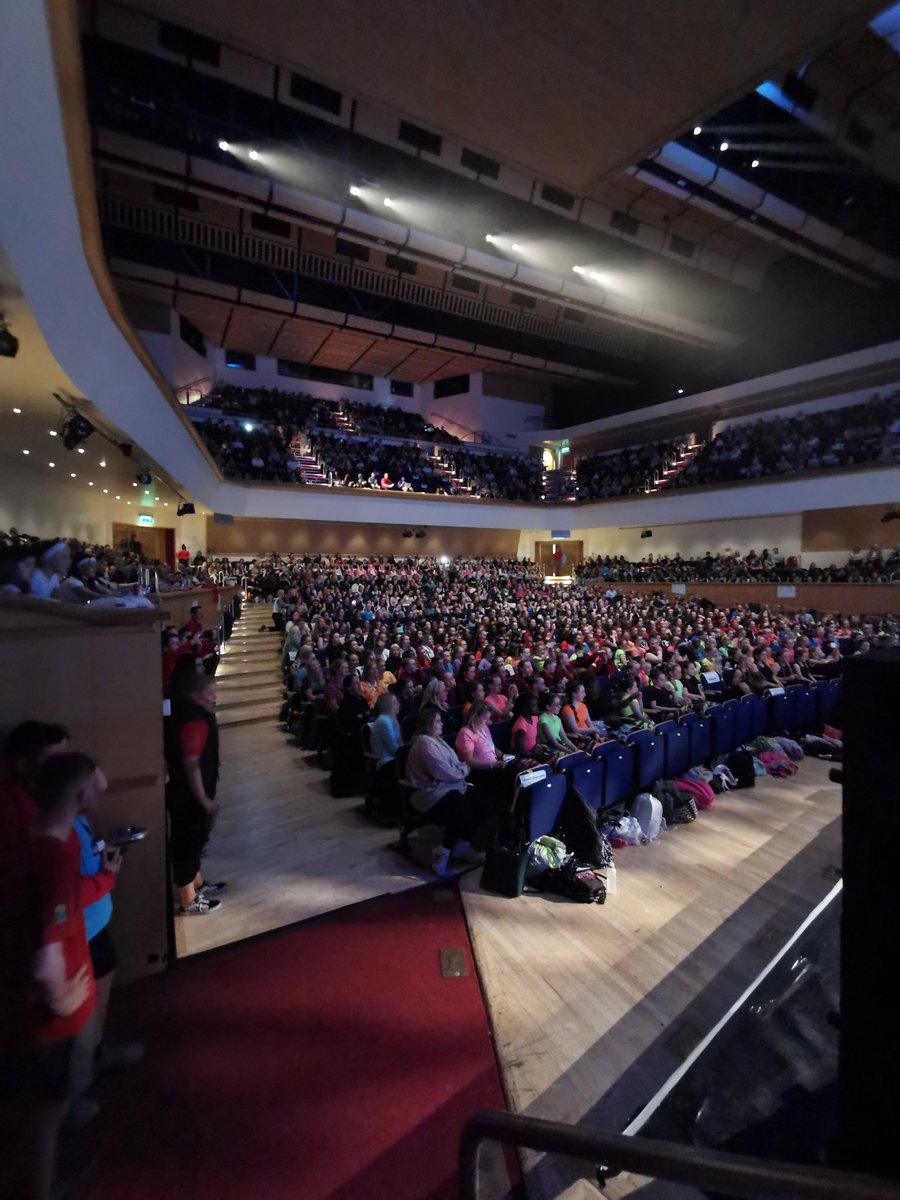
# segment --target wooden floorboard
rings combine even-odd
[[[793,780],[761,779],[754,790],[726,794],[694,823],[662,834],[656,843],[616,852],[618,891],[603,906],[579,905],[535,894],[509,900],[480,891],[477,874],[463,879],[464,902],[512,1110],[533,1116],[620,1131],[783,944],[803,918],[832,887],[840,857],[840,789],[827,781],[828,765],[808,759]],[[529,1200],[597,1194],[577,1181],[578,1169],[528,1156]],[[605,1194],[612,1198],[629,1194],[640,1182],[623,1177],[611,1182]]]

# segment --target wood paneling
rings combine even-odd
[[[900,614],[900,584],[794,584],[794,597],[778,597],[777,592],[780,585],[773,583],[747,584],[697,584],[689,583],[685,585],[687,597],[698,597],[712,601],[717,606],[754,603],[783,609],[789,612],[811,609],[817,612],[856,614]],[[637,584],[615,583],[616,590],[623,594],[647,594],[653,591],[671,592],[672,585],[668,583]]]
[[[16,682],[0,691],[0,724],[2,735],[26,718],[61,723],[71,731],[73,748],[96,757],[111,782],[95,825],[99,835],[123,825],[134,824],[148,828],[148,837],[129,851],[114,892],[113,928],[120,960],[120,982],[162,968],[167,951],[166,831],[162,734],[162,686],[158,612],[146,610],[96,610],[30,599],[0,599],[0,649],[5,677]]]
[[[425,539],[403,538],[404,526],[376,524],[359,525],[351,523],[253,519],[236,519],[232,525],[219,525],[207,519],[207,552],[211,555],[249,556],[274,553],[313,554],[317,553],[361,555],[407,555],[490,556],[515,557],[520,533],[516,530],[475,529],[428,526]]]
[[[888,506],[878,504],[806,511],[802,515],[801,548],[804,553],[811,555],[818,551],[865,549],[875,546],[892,547],[900,544],[900,523],[881,523]]]
[[[160,596],[160,608],[166,624],[180,629],[190,621],[191,606],[196,602],[200,603],[202,608],[202,617],[205,629],[216,629],[221,621],[221,612],[231,601],[237,590],[233,587],[223,587],[216,590],[208,588],[168,592]]]

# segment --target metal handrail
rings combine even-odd
[[[702,1149],[640,1137],[590,1130],[522,1115],[482,1110],[468,1119],[461,1138],[459,1158],[460,1200],[480,1200],[479,1156],[482,1143],[487,1139],[510,1145],[602,1165],[603,1169],[629,1171],[640,1175],[724,1193],[739,1200],[899,1200],[900,1183],[842,1170],[806,1165],[766,1161],[719,1151]]]

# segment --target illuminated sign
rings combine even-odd
[[[137,524],[144,526],[153,526],[155,522],[155,519],[153,515],[145,513],[141,513],[137,515]]]

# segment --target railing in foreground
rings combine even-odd
[[[474,1113],[464,1128],[460,1145],[459,1170],[461,1200],[480,1200],[478,1164],[481,1144],[488,1139],[514,1146],[598,1164],[608,1171],[629,1171],[642,1176],[716,1191],[739,1200],[899,1200],[900,1183],[834,1169],[777,1162],[769,1162],[718,1151],[706,1150],[639,1137],[588,1130],[546,1120],[493,1111]]]

